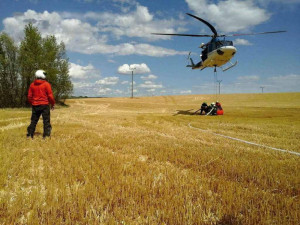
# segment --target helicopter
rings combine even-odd
[[[208,67],[214,67],[216,72],[216,67],[221,67],[229,62],[231,65],[226,68],[222,68],[223,72],[237,65],[237,60],[234,64],[230,61],[237,51],[236,47],[234,46],[232,41],[224,39],[227,37],[233,37],[251,35],[255,35],[277,33],[287,32],[285,31],[275,31],[256,33],[241,34],[223,35],[218,34],[215,28],[208,22],[201,18],[196,16],[189,13],[185,13],[188,15],[200,21],[205,24],[209,27],[213,34],[182,34],[160,33],[153,33],[151,34],[158,35],[184,36],[193,37],[211,37],[211,40],[207,43],[202,43],[199,47],[203,49],[201,55],[200,54],[201,61],[195,64],[190,56],[191,52],[189,54],[188,58],[191,64],[187,65],[187,67],[191,67],[193,69],[200,69],[202,70]]]

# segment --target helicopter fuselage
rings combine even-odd
[[[201,69],[201,70],[207,67],[220,67],[230,61],[237,51],[237,50],[233,45],[232,41],[227,41],[225,40],[221,41],[217,39],[213,39],[212,41],[202,46],[203,49],[201,57],[202,61],[193,66],[192,69]]]

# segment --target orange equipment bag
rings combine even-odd
[[[217,111],[217,115],[223,115],[224,114],[223,109],[221,110],[218,109]]]

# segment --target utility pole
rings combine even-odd
[[[219,87],[218,92],[220,96],[220,83],[223,81],[221,80],[217,80],[217,81],[219,84],[218,89]]]
[[[262,89],[262,93],[265,93],[263,91],[264,87],[263,86],[259,87]]]
[[[133,98],[133,73],[136,68],[128,68],[131,70],[132,74],[132,84],[131,91],[132,89],[131,98]]]
[[[221,88],[220,88],[222,80],[217,80],[217,81],[219,84],[219,96],[221,92],[220,91]]]

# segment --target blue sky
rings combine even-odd
[[[74,95],[101,96],[122,96],[126,97],[131,95],[131,75],[130,68],[136,68],[134,79],[134,95],[139,96],[195,94],[211,94],[215,93],[214,84],[213,68],[208,68],[202,71],[187,68],[187,54],[191,51],[193,60],[198,62],[200,53],[199,45],[203,42],[207,42],[210,38],[172,37],[151,35],[152,32],[175,33],[211,34],[210,30],[203,24],[185,14],[187,12],[198,16],[208,21],[216,27],[218,33],[227,34],[250,32],[260,32],[278,30],[285,30],[289,32],[280,34],[249,36],[242,36],[238,38],[227,38],[233,41],[238,51],[232,61],[238,61],[237,66],[225,72],[219,70],[218,77],[221,81],[221,93],[257,93],[261,92],[260,86],[264,86],[264,92],[299,92],[300,78],[300,0],[168,0],[68,0],[64,1],[56,0],[0,0],[0,31],[6,32],[18,43],[22,40],[24,27],[29,21],[36,25],[43,36],[54,34],[58,41],[62,41],[66,44],[70,65],[70,75],[74,85]]]

